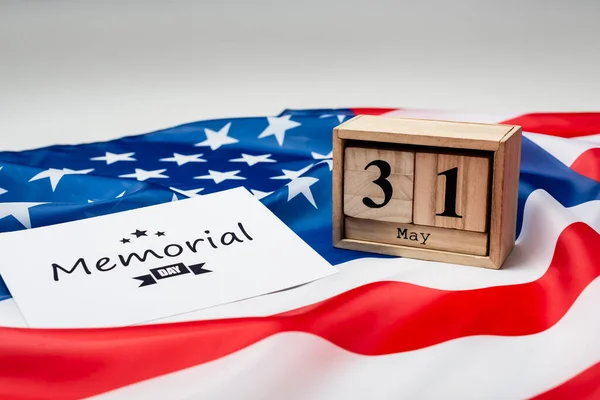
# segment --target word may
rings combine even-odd
[[[197,247],[200,242],[205,242],[205,238],[198,238],[193,241],[187,241],[182,245],[175,243],[166,245],[162,250],[156,251],[152,249],[145,250],[142,255],[135,252],[125,255],[118,255],[117,259],[123,267],[128,267],[134,258],[143,263],[152,256],[157,259],[162,259],[166,257],[179,257],[186,249],[193,253],[197,253]],[[251,242],[253,239],[246,230],[240,221],[236,226],[240,229],[237,233],[233,231],[223,233],[220,238],[220,244],[224,246],[229,246],[235,243],[242,243],[246,239]],[[71,274],[80,266],[89,276],[91,272],[84,257],[80,257],[75,263],[71,269],[64,268],[60,265],[56,263],[52,263],[53,277],[54,281],[59,281],[59,270],[67,274]],[[117,266],[116,262],[111,265],[111,257],[102,257],[96,261],[95,266],[98,271],[104,272],[112,270]],[[214,250],[219,248],[211,236],[207,236],[206,240]],[[210,231],[206,230],[205,233],[210,235]]]
[[[407,228],[401,229],[403,228],[398,228],[397,238],[400,239],[415,241],[419,242],[422,238],[422,242],[419,244],[425,245],[427,240],[431,234],[429,233],[426,234],[422,232],[418,232],[421,236],[421,238],[420,239],[416,232],[409,232],[408,233]]]

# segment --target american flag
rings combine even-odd
[[[246,187],[284,222],[340,271],[334,275],[293,289],[193,312],[142,326],[100,329],[28,329],[6,287],[0,286],[0,395],[2,399],[64,399],[85,397],[159,399],[303,399],[494,398],[509,399],[600,398],[600,236],[600,113],[545,113],[514,115],[494,115],[407,109],[324,109],[316,110],[287,110],[277,116],[202,121],[103,143],[60,145],[27,151],[0,153],[0,233],[38,227],[188,198],[238,186]],[[382,114],[388,116],[515,124],[524,127],[522,152],[516,246],[500,271],[333,249],[331,237],[332,128],[356,114]]]

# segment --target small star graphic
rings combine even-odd
[[[147,236],[146,234],[147,230],[141,231],[137,229],[136,230],[136,231],[130,234],[136,236],[136,238],[138,238],[142,236]]]
[[[165,232],[158,231],[154,234],[159,237],[161,236],[165,236]]]
[[[130,239],[124,238],[121,240],[119,241],[124,244],[126,243],[130,243]]]

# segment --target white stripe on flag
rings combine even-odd
[[[600,133],[598,134],[591,135],[585,136],[583,136],[579,137],[573,139],[578,140],[584,141],[598,145],[600,144]]]

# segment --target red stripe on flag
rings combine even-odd
[[[588,177],[599,182],[600,182],[600,148],[593,148],[583,152],[573,163],[570,168],[574,170],[580,174]]]
[[[396,110],[397,109],[391,108],[351,108],[350,110],[356,115],[362,114],[365,115],[379,115]]]
[[[242,318],[106,329],[56,330],[0,328],[0,398],[76,398],[89,396],[221,358],[279,332],[297,331],[315,334],[349,351],[364,355],[382,355],[418,349],[461,337],[477,335],[495,335],[512,336],[534,334],[550,328],[564,316],[579,295],[600,273],[600,265],[597,261],[597,250],[600,246],[600,235],[585,223],[574,223],[561,232],[550,267],[541,278],[530,283],[461,291],[439,290],[401,282],[378,282],[359,287],[313,305],[270,317]]]
[[[600,113],[535,113],[523,115],[503,122],[502,123],[522,126],[523,131],[539,133],[568,138],[596,134],[600,134]]]
[[[533,398],[533,400],[553,400],[576,399],[580,400],[587,399],[600,399],[600,363],[597,363],[559,386],[556,387]]]

